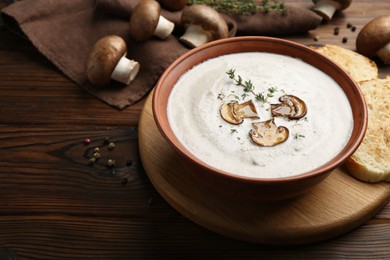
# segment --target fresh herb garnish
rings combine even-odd
[[[284,2],[282,2],[275,0],[274,1],[266,0],[259,1],[253,0],[190,0],[187,2],[191,5],[196,4],[202,4],[207,5],[215,9],[216,11],[226,13],[233,14],[237,14],[250,15],[254,14],[258,11],[265,13],[271,12],[272,11],[283,15],[287,14],[288,10]]]

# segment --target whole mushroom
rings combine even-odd
[[[202,45],[208,42],[219,39],[226,38],[229,36],[228,27],[225,20],[223,18],[219,13],[209,6],[197,4],[187,7],[183,10],[181,18],[181,23],[186,29],[185,33],[180,37],[180,41],[185,45],[191,48],[194,48]]]
[[[327,21],[331,20],[335,12],[347,9],[350,5],[352,1],[353,0],[313,0],[313,1],[316,5],[311,9],[314,11],[321,16],[322,16],[325,21]]]
[[[111,78],[127,85],[135,78],[138,73],[140,66],[138,62],[129,59],[125,57],[127,53],[127,47],[125,42],[121,37],[114,35],[108,35],[98,40],[94,45],[87,59],[86,71],[88,80],[96,87],[102,87],[108,85],[110,82]]]
[[[154,35],[162,39],[167,38],[172,32],[175,24],[160,15],[161,8],[159,3],[154,0],[141,0],[133,10],[130,19],[130,34],[134,40],[141,42],[146,41]]]
[[[385,15],[377,17],[372,20],[362,28],[358,35],[356,40],[356,44],[357,52],[369,58],[374,56],[378,56],[385,64],[390,64],[390,15]]]
[[[187,4],[187,0],[159,0],[160,3],[162,7],[170,11],[178,11],[183,9]]]

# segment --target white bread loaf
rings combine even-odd
[[[349,158],[345,164],[351,175],[363,181],[370,182],[390,181],[390,76],[385,79],[377,79],[358,83],[365,97],[368,109],[368,126],[367,131],[362,143],[354,154]]]
[[[373,61],[362,55],[350,50],[335,45],[327,44],[326,45],[314,46],[308,46],[313,49],[332,60],[338,65],[344,69],[356,82],[365,81],[378,78],[378,69],[377,65]]]

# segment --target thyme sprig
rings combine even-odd
[[[267,13],[272,11],[283,15],[287,14],[288,10],[284,2],[282,2],[275,0],[269,1],[271,0],[263,0],[259,1],[253,0],[190,0],[187,2],[191,5],[196,4],[202,4],[207,5],[215,9],[216,11],[231,14],[236,14],[251,15],[259,11],[264,12],[262,13]]]
[[[248,81],[243,80],[241,76],[239,75],[236,76],[235,71],[234,69],[229,69],[226,73],[229,77],[231,79],[235,82],[236,85],[243,87],[244,92],[248,92],[254,95],[255,99],[262,102],[266,102],[268,97],[273,97],[274,94],[277,89],[273,87],[268,89],[268,93],[266,95],[262,93],[256,93],[255,91],[255,87],[252,81],[250,80],[246,80]],[[245,93],[242,95],[243,99],[249,95]]]

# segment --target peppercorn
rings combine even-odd
[[[356,27],[354,25],[351,29],[352,32],[356,31]]]
[[[339,33],[339,27],[335,27],[334,30],[334,35],[338,35]]]
[[[347,23],[347,28],[351,28],[353,25],[351,23]]]
[[[116,163],[115,164],[115,160],[111,159],[108,159],[107,162],[107,166],[110,167],[114,167]]]
[[[89,144],[91,143],[91,139],[87,138],[85,139],[84,140],[84,144],[88,145]]]
[[[105,137],[104,142],[103,140],[103,144],[109,144],[110,142],[109,137]]]
[[[347,43],[348,39],[347,37],[343,37],[342,41],[343,43]]]
[[[115,143],[111,142],[110,142],[108,146],[109,151],[110,150],[113,150],[115,147]]]
[[[93,157],[96,159],[102,158],[101,157],[100,153],[96,152],[93,154]]]
[[[93,165],[96,161],[96,159],[94,158],[90,158],[89,161],[89,165]]]
[[[319,36],[317,34],[314,38],[314,41],[318,41],[319,40]]]
[[[94,150],[94,152],[99,153],[100,152],[100,148],[99,147],[95,147]]]

